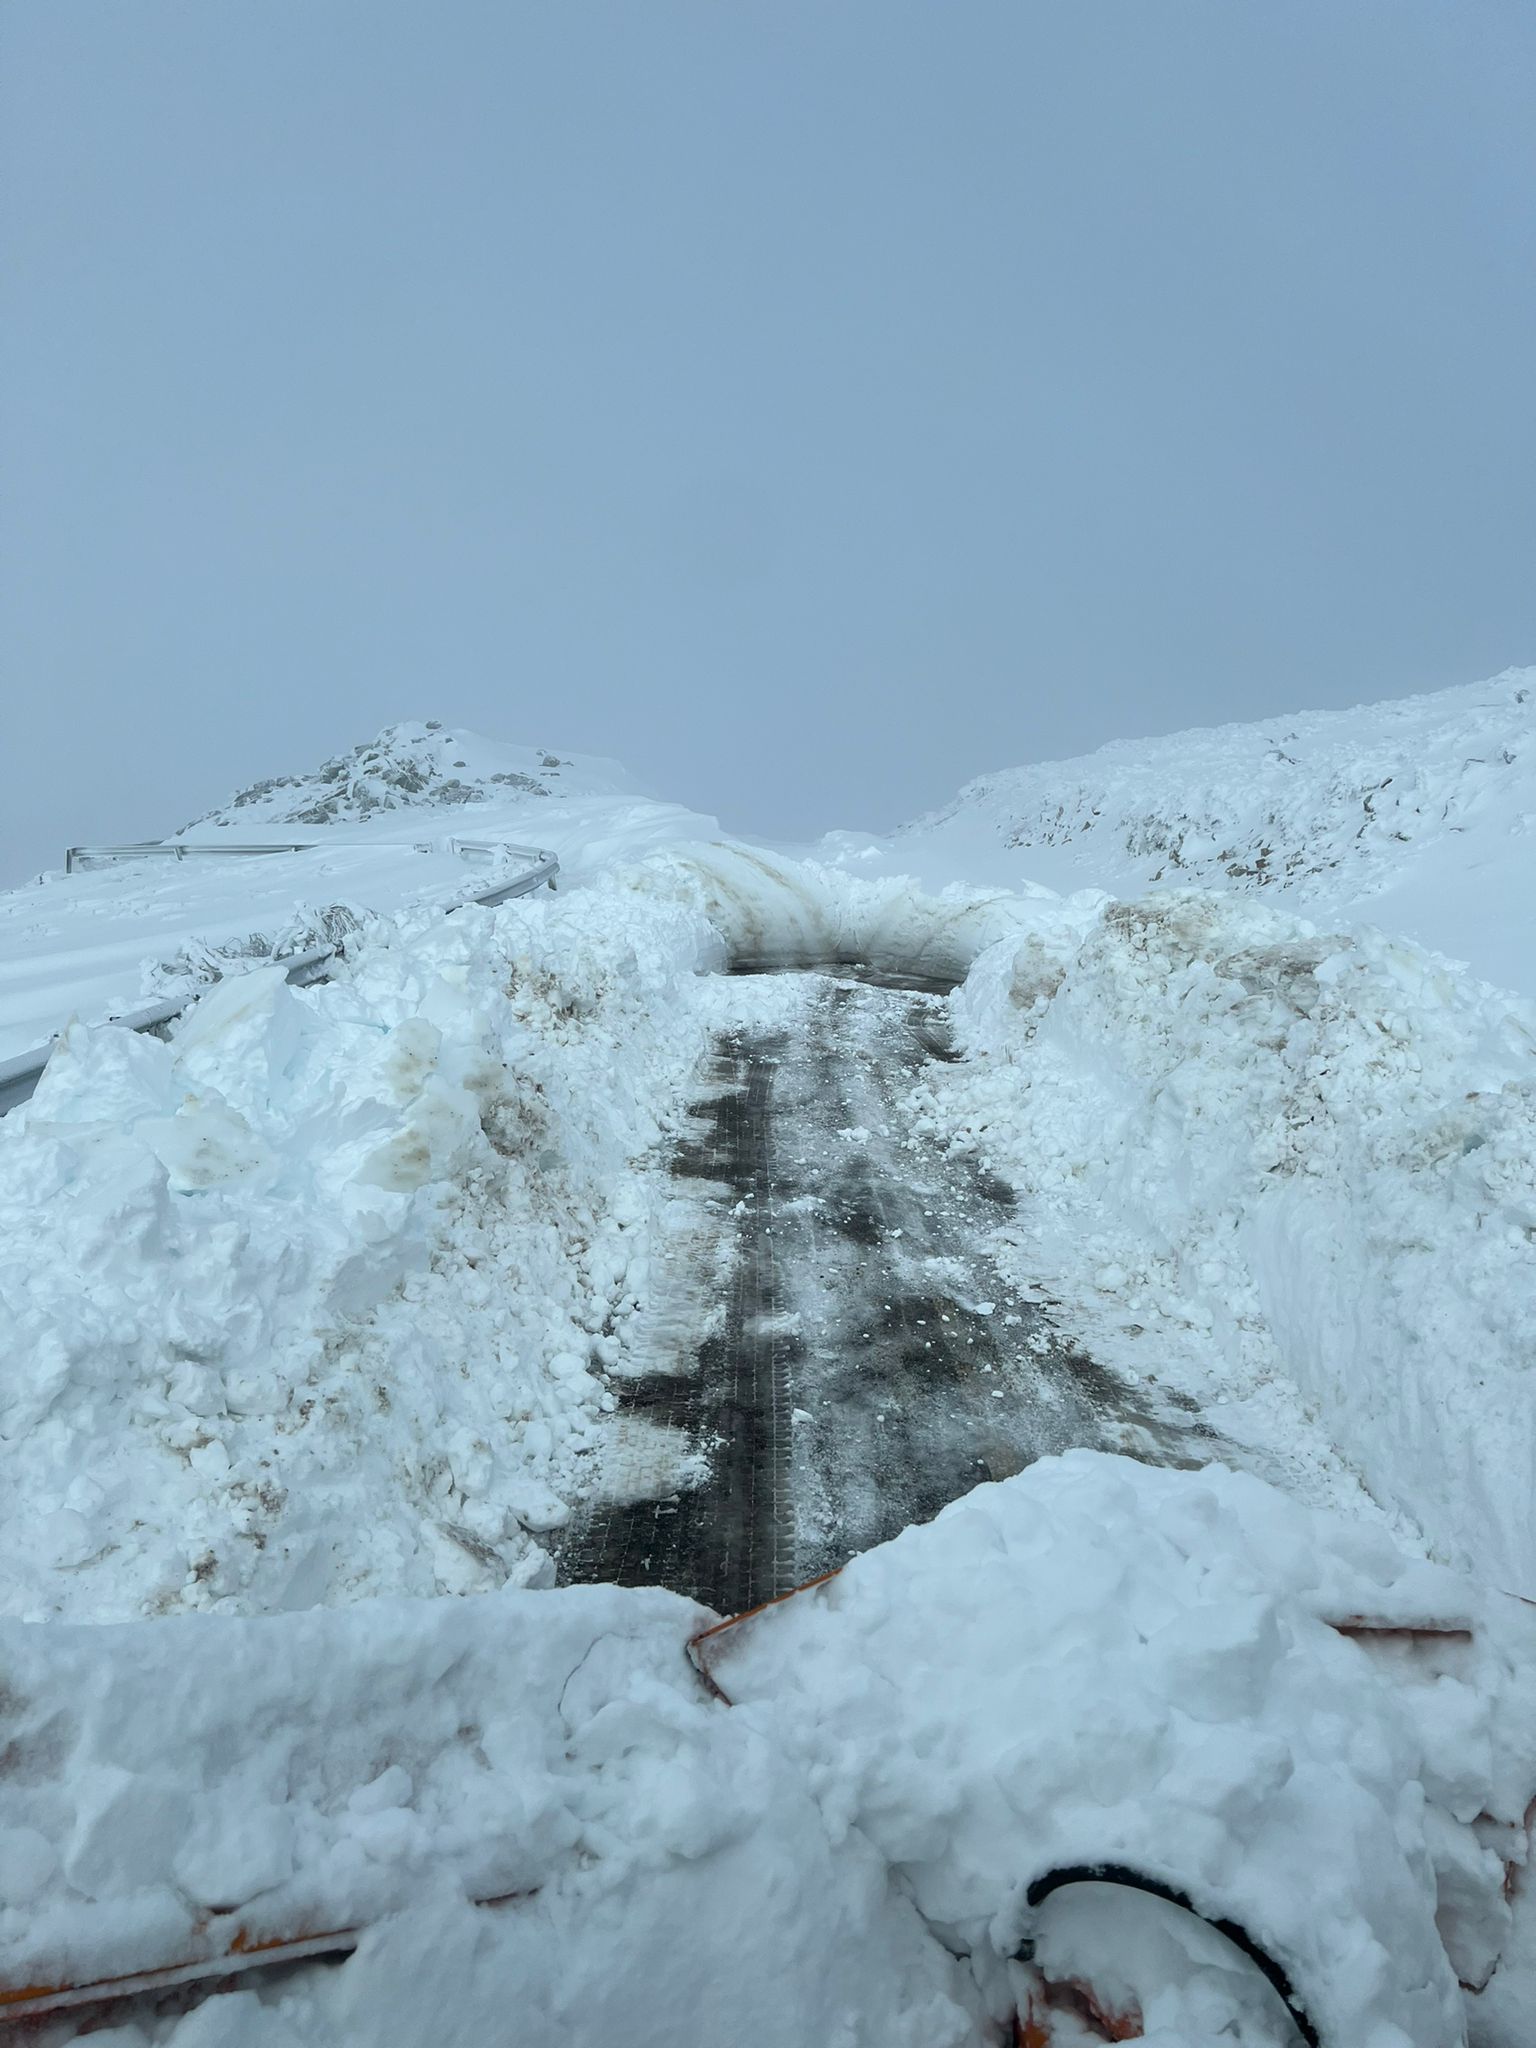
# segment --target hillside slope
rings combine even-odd
[[[1454,689],[1337,712],[1304,713],[1107,745],[1091,755],[991,773],[970,783],[947,805],[880,841],[849,833],[832,834],[824,848],[841,865],[1005,882],[1036,881],[1062,891],[1097,885],[1125,898],[1175,886],[1255,890],[1322,924],[1367,920],[1469,964],[1482,979],[1528,991],[1533,983],[1529,898],[1536,853],[1536,667]]]
[[[583,797],[646,796],[619,762],[510,745],[431,722],[400,722],[311,772],[258,780],[181,830],[175,837],[202,840],[231,829],[258,838],[275,836],[273,826],[390,828],[392,813],[440,810],[453,830],[469,832],[494,810],[499,819],[508,809],[535,812],[544,802]]]
[[[223,961],[293,951],[410,904],[446,904],[486,885],[486,856],[468,862],[452,841],[535,844],[558,852],[566,882],[597,871],[616,855],[715,831],[714,821],[650,799],[617,762],[507,745],[434,724],[401,723],[308,773],[257,781],[170,836],[186,846],[305,842],[304,849],[249,859],[154,859],[66,875],[56,872],[0,896],[0,1059],[43,1043],[74,1014],[93,1021],[213,976]]]

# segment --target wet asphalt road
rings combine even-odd
[[[1011,1206],[1009,1191],[911,1130],[901,1104],[926,1061],[948,1055],[942,1000],[932,992],[859,978],[853,970],[777,977],[785,995],[719,1040],[691,1133],[673,1167],[698,1212],[658,1277],[657,1338],[639,1376],[614,1380],[620,1396],[615,1442],[668,1445],[653,1487],[640,1481],[605,1489],[601,1474],[558,1559],[564,1581],[661,1585],[737,1613],[925,1519],[984,1480],[1004,1478],[1036,1458],[1081,1444],[1163,1463],[1205,1463],[1220,1442],[1180,1398],[1130,1384],[1075,1350],[1054,1329],[1049,1310],[1004,1283],[986,1247]],[[690,1452],[697,1483],[677,1483],[677,1453]]]

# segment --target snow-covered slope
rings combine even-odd
[[[469,832],[494,812],[500,820],[509,809],[530,812],[543,801],[586,796],[646,796],[618,762],[509,745],[430,721],[424,724],[403,722],[386,727],[376,738],[328,761],[311,773],[258,780],[175,835],[200,840],[233,828],[254,838],[288,836],[272,831],[275,826],[387,825],[393,812],[433,810],[461,812],[453,828]]]
[[[1345,1609],[1377,1612],[1421,1543],[1488,1583],[1536,1594],[1536,1413],[1528,1332],[1536,1275],[1536,1011],[1400,935],[1410,927],[1502,984],[1520,980],[1531,860],[1531,673],[1397,706],[1192,735],[992,779],[883,846],[838,834],[820,865],[720,841],[710,821],[643,797],[617,770],[407,726],[311,775],[255,787],[185,830],[189,842],[311,839],[306,852],[58,878],[0,901],[0,984],[59,1022],[61,990],[96,1012],[108,976],[192,978],[328,915],[365,925],[334,981],[296,991],[274,969],[224,981],[162,1042],[84,1023],[67,1033],[34,1100],[0,1124],[0,1611],[7,1656],[29,1678],[0,1701],[29,1762],[0,1802],[23,1897],[1,1929],[28,1969],[117,1968],[156,1926],[320,1873],[307,1907],[349,1922],[475,1842],[483,1785],[435,1735],[418,1754],[375,1745],[373,1658],[402,1673],[460,1737],[505,1716],[532,1729],[485,1741],[486,1771],[548,1803],[517,1881],[545,1887],[486,1979],[487,1922],[414,1905],[339,1975],[302,1977],[283,2015],[251,1995],[176,2040],[374,2040],[406,1991],[475,2032],[489,1981],[504,2005],[537,1959],[556,1997],[593,1983],[625,2024],[644,1985],[657,2041],[686,2035],[708,1985],[778,2016],[754,2040],[840,2039],[849,1997],[884,2040],[972,2039],[998,1987],[956,1968],[919,1923],[992,1925],[978,1870],[1017,1887],[1026,1853],[1112,1856],[1147,1847],[1148,1783],[1189,1791],[1179,1850],[1216,1844],[1240,1877],[1262,1821],[1296,1855],[1275,1913],[1297,1911],[1291,1958],[1361,1920],[1316,1992],[1351,2043],[1458,2040],[1461,2020],[1431,1909],[1475,1899],[1455,1969],[1472,1982],[1509,1928],[1502,1856],[1522,1854],[1531,1715],[1519,1704],[1516,1768],[1488,1769],[1497,1674],[1439,1681],[1409,1702],[1321,1629],[1330,1557],[1353,1562]],[[733,952],[789,962],[848,956],[969,976],[952,1005],[962,1059],[929,1069],[904,1109],[1018,1189],[996,1248],[1094,1358],[1280,1432],[1302,1399],[1402,1527],[1404,1556],[1369,1522],[1330,1532],[1218,1475],[1139,1475],[1111,1459],[1040,1468],[853,1570],[786,1673],[724,1721],[694,1696],[661,1601],[609,1593],[486,1601],[486,1618],[528,1617],[522,1640],[483,1637],[463,1606],[373,1598],[542,1584],[545,1537],[579,1493],[678,1221],[665,1146],[732,987],[705,977]],[[441,915],[469,879],[454,837],[551,845],[574,892]],[[1531,1978],[1508,1967],[1472,2039],[1523,2048]],[[939,1616],[987,1672],[945,1653],[946,1687],[900,1691],[939,1636]],[[250,1750],[220,1716],[267,1675]],[[261,1820],[220,1774],[261,1757]],[[1361,1810],[1368,1882],[1332,1853]],[[997,1512],[1009,1517],[1017,1587],[995,1581]],[[315,1723],[317,1768],[295,1776],[287,1734]],[[1079,1784],[1099,1836],[1056,1835]],[[872,1700],[914,1705],[911,1729],[862,1716]],[[665,1664],[613,1647],[667,1628]],[[821,1966],[830,1953],[879,1958],[866,1980]],[[960,1737],[984,1736],[973,1781],[952,1767]],[[845,1623],[862,1602],[889,1667]],[[1186,2013],[1148,2038],[1199,2039]]]
[[[852,833],[831,834],[824,851],[857,872],[880,870],[1043,884],[1064,892],[1091,884],[1125,897],[1173,887],[1253,890],[1323,923],[1368,920],[1472,966],[1481,979],[1536,993],[1532,882],[1536,864],[1536,670],[1527,667],[1469,686],[1342,711],[1300,714],[1109,745],[1086,757],[1007,770],[974,780],[944,807],[881,841]]]
[[[170,837],[188,847],[312,841],[306,850],[248,858],[195,855],[179,861],[150,860],[68,875],[54,873],[0,896],[0,1060],[43,1043],[74,1014],[93,1021],[212,977],[226,964],[295,950],[411,904],[447,904],[484,885],[484,866],[472,868],[452,847],[453,839],[544,846],[559,853],[566,883],[601,870],[615,855],[714,831],[714,822],[648,798],[616,762],[504,745],[432,724],[400,724],[311,773],[258,782]]]

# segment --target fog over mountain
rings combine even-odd
[[[8,716],[0,814],[0,881],[49,865],[71,840],[153,836],[244,782],[340,753],[396,721],[421,718],[622,760],[647,783],[744,831],[800,839],[849,821],[887,829],[998,766],[1079,755],[1109,740],[1442,688],[1536,658],[1535,354],[1536,12],[1519,6],[1405,7],[1393,0],[950,7],[786,0],[769,8],[596,0],[579,8],[338,0],[321,8],[13,0],[0,13],[0,615]]]

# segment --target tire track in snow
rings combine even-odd
[[[662,1584],[726,1612],[754,1603],[762,1586],[789,1583],[789,1375],[798,1340],[784,1325],[773,1219],[771,1100],[784,1035],[730,1033],[716,1045],[712,1095],[694,1109],[705,1128],[700,1138],[681,1147],[673,1171],[704,1183],[721,1234],[731,1240],[720,1315],[704,1312],[705,1331],[693,1345],[664,1318],[664,1333],[682,1339],[670,1368],[617,1381],[622,1406],[619,1427],[633,1426],[605,1475],[605,1491],[620,1494],[580,1518],[560,1557],[562,1578],[587,1583]],[[680,1440],[707,1469],[705,1482],[632,1499],[631,1472],[650,1458],[667,1470],[666,1439]],[[689,1270],[671,1276],[682,1302],[698,1302],[695,1275]],[[681,1256],[695,1262],[700,1247],[691,1241]]]
[[[930,1516],[981,1481],[1007,1476],[1040,1456],[1081,1444],[1175,1465],[1204,1462],[1220,1450],[1213,1433],[1173,1397],[1155,1398],[1072,1348],[1055,1330],[1047,1307],[1004,1282],[986,1248],[1011,1200],[1008,1190],[906,1130],[900,1103],[927,1058],[946,1056],[943,1012],[933,994],[830,975],[790,974],[742,983],[741,1022],[718,1039],[708,1097],[694,1106],[698,1135],[681,1145],[673,1167],[703,1206],[661,1272],[649,1355],[636,1376],[614,1380],[621,1401],[591,1500],[574,1520],[558,1561],[564,1581],[665,1585],[722,1612],[739,1612]]]

